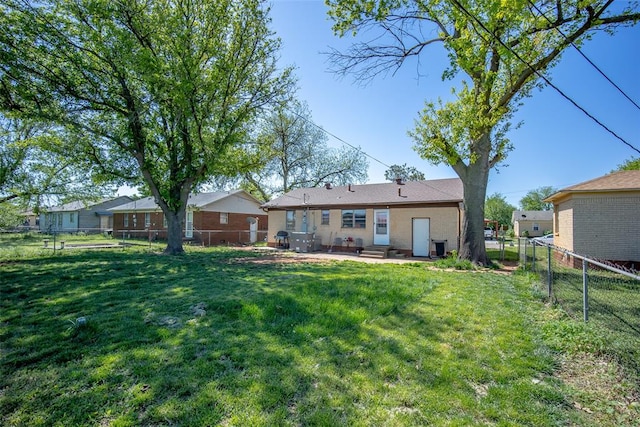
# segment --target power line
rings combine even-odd
[[[628,100],[638,109],[640,110],[640,106],[622,89],[605,74],[590,58],[586,56],[576,44],[568,39],[568,38],[562,31],[559,27],[555,27],[555,29],[565,40],[569,41],[570,45],[596,70],[612,85]],[[529,4],[535,9],[551,24],[554,24],[539,7],[529,0]]]
[[[343,139],[325,129],[306,117],[305,117],[287,106],[284,106],[285,109],[299,118],[317,128],[321,131],[334,138],[344,144],[348,146],[370,158],[380,164],[390,169],[391,166],[374,157],[363,150],[359,147],[356,147]],[[445,191],[429,184],[425,181],[418,181],[420,184],[437,191],[448,196],[452,196],[452,194]]]
[[[500,43],[505,48],[509,51],[519,60],[528,67],[540,78],[548,85],[558,92],[563,97],[570,102],[577,108],[608,132],[616,138],[635,151],[640,153],[640,149],[635,147],[608,127],[587,111],[555,85],[541,73],[525,60],[516,52],[499,38],[492,33],[483,23],[456,0],[452,2],[464,13],[473,20],[494,39]]]
[[[310,120],[287,106],[283,107],[289,111],[289,112],[295,115],[299,118],[317,128],[321,131],[334,138],[342,143],[363,154],[378,163],[388,168],[392,167],[391,166],[372,156],[364,151],[359,147],[354,146],[343,139],[332,133],[328,131],[311,120]]]

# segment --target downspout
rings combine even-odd
[[[458,226],[457,235],[458,233],[457,240],[457,250],[459,254],[460,248],[460,244],[462,225],[462,212],[464,208],[464,202],[459,202],[458,205]]]

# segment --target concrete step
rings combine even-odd
[[[386,252],[382,251],[368,250],[363,250],[359,255],[360,257],[379,258],[386,258],[387,256]]]

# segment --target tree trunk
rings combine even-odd
[[[466,167],[463,174],[458,173],[463,183],[463,189],[464,215],[462,225],[459,258],[469,260],[476,264],[485,266],[490,263],[487,257],[484,236],[484,209],[489,173],[488,160],[481,158]]]
[[[183,243],[183,232],[184,228],[186,207],[182,207],[176,212],[168,212],[167,209],[164,213],[167,220],[167,246],[164,251],[165,254],[172,255],[184,254]]]

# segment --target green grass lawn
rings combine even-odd
[[[576,408],[574,390],[554,374],[559,367],[559,355],[546,345],[544,324],[550,312],[533,294],[528,275],[429,270],[426,263],[394,264],[272,262],[256,252],[227,249],[189,249],[186,257],[161,256],[145,247],[120,249],[45,251],[40,248],[20,252],[19,258],[0,250],[0,342],[0,424],[8,426],[73,425],[287,426],[536,425],[598,425],[608,418]]]

